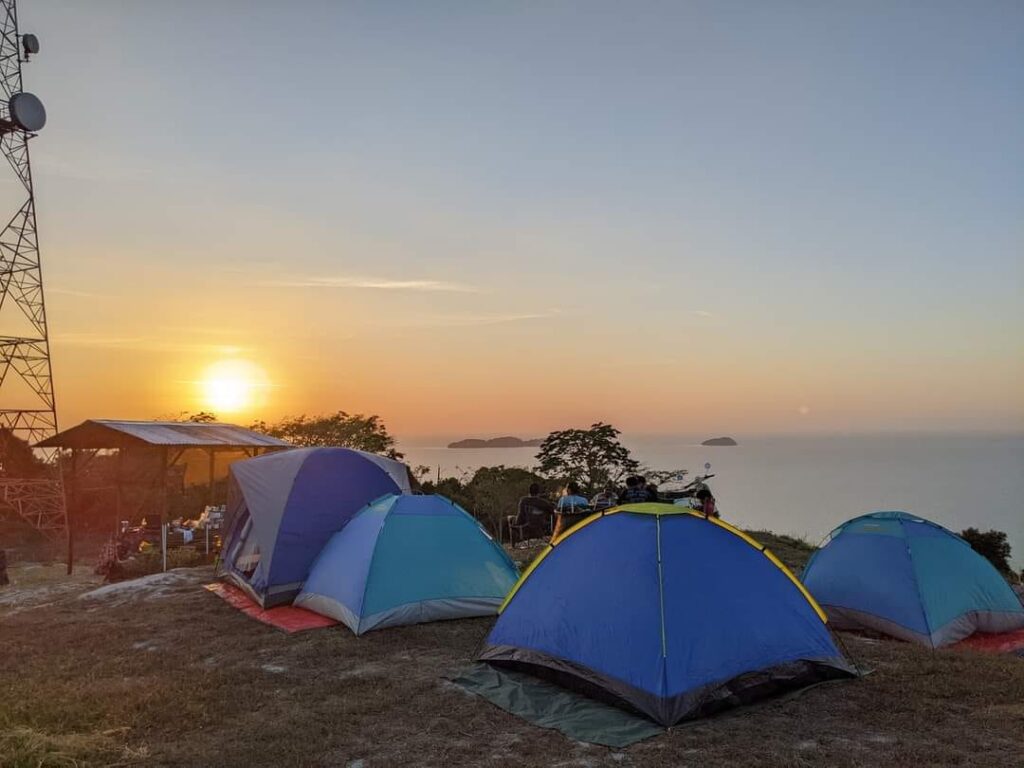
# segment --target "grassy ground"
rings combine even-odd
[[[86,574],[66,583],[57,568],[13,568],[14,587],[0,592],[0,767],[138,765],[150,766],[481,766],[736,766],[1024,765],[1024,662],[1014,658],[950,651],[934,653],[908,644],[844,636],[843,641],[860,663],[876,670],[864,679],[818,687],[787,701],[771,701],[675,730],[622,751],[580,744],[528,724],[460,691],[442,678],[469,660],[492,623],[487,619],[445,622],[384,631],[357,638],[341,627],[289,636],[249,619],[199,586],[213,577],[210,568],[181,570],[121,584],[89,596],[99,580]],[[805,545],[795,541],[786,557],[797,567]]]

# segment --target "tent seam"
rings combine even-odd
[[[366,596],[370,583],[372,571],[372,567],[375,561],[379,542],[392,511],[399,496],[394,494],[388,494],[385,496],[393,496],[394,500],[384,515],[384,518],[374,540],[373,550],[367,570],[361,597],[356,635],[360,634],[362,626]],[[381,497],[377,503],[386,497]],[[367,508],[373,508],[371,503]]]
[[[905,526],[903,518],[897,518],[904,535],[905,547],[909,561],[914,582],[915,589],[921,609],[929,644],[934,651],[935,648],[932,627],[924,601],[914,554],[911,549],[911,538]]]
[[[663,658],[667,658],[667,645],[665,631],[664,590],[663,577],[660,517],[656,517],[656,524],[657,550],[657,562],[659,589],[659,601],[661,628],[661,634],[662,654]]]
[[[667,678],[667,649],[666,628],[664,604],[664,582],[662,558],[660,516],[656,516],[657,567],[658,575],[659,594],[660,628],[662,652],[661,673],[661,696],[666,698],[668,689]]]
[[[456,502],[442,495],[434,494],[447,501],[454,509],[460,512],[475,524],[490,542],[493,548],[500,552],[507,564],[511,565],[518,576],[518,568],[513,560],[504,547],[497,542],[484,527],[480,521]]]

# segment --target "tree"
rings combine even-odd
[[[201,411],[197,413],[193,413],[183,414],[183,420],[194,423],[217,423],[217,416],[211,412]]]
[[[472,513],[487,526],[494,535],[501,537],[503,521],[507,516],[516,514],[519,499],[527,494],[530,484],[540,479],[534,473],[522,468],[500,466],[482,467],[477,470],[466,487],[472,500]]]
[[[537,455],[540,473],[547,477],[564,481],[575,481],[584,485],[588,496],[610,482],[618,483],[628,474],[636,471],[639,465],[631,456],[629,450],[619,442],[620,431],[609,424],[597,422],[588,429],[571,429],[552,432],[543,440]]]
[[[10,429],[0,427],[0,476],[11,478],[25,479],[45,476],[47,472],[46,464],[35,454],[28,442],[16,436]]]
[[[211,412],[201,411],[194,413],[187,411],[182,411],[173,416],[163,417],[157,420],[166,421],[186,422],[195,423],[213,423],[217,422],[217,416]]]
[[[500,466],[480,467],[470,478],[464,475],[462,479],[450,477],[437,482],[424,481],[422,489],[426,493],[436,493],[444,496],[459,504],[475,517],[496,537],[501,537],[505,517],[516,514],[519,499],[527,493],[531,483],[542,483],[544,479],[525,468]]]
[[[1009,563],[1011,547],[1007,539],[1007,533],[995,530],[991,530],[984,532],[972,527],[961,531],[960,536],[977,552],[989,560],[999,572],[1005,575],[1012,572]]]
[[[341,446],[383,455],[396,459],[402,459],[403,455],[395,449],[396,442],[378,415],[351,414],[341,411],[332,414],[310,417],[304,415],[284,419],[274,424],[259,421],[252,424],[251,429],[286,441],[297,446]]]

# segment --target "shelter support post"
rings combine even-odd
[[[116,513],[115,530],[114,528],[115,535],[119,535],[121,531],[121,521],[123,517],[123,492],[124,472],[123,472],[125,448],[119,448],[117,452],[116,475],[115,483],[116,489],[116,496],[115,505]]]
[[[161,449],[161,462],[160,481],[161,485],[160,494],[160,512],[161,534],[162,562],[162,571],[167,571],[167,523],[169,502],[167,484],[168,486],[168,449],[165,447]]]
[[[208,450],[208,489],[207,506],[214,506],[215,502],[215,452],[212,448]]]
[[[78,450],[72,447],[71,456],[71,473],[69,493],[66,493],[65,504],[67,544],[67,554],[66,571],[69,576],[73,573],[74,549],[74,522],[75,518],[74,511],[78,498]]]
[[[215,451],[212,447],[208,452],[209,456],[208,473],[208,491],[207,506],[212,508],[215,504],[215,459],[216,455]],[[210,520],[208,515],[204,526],[205,544],[205,553],[208,557],[210,550]]]

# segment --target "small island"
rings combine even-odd
[[[450,443],[447,447],[451,449],[480,448],[508,448],[537,447],[541,445],[543,441],[541,438],[524,440],[517,437],[509,436],[505,436],[489,439],[479,439],[473,438],[465,439]]]
[[[701,443],[702,446],[737,446],[738,444],[735,439],[728,437],[717,437],[706,440]]]

